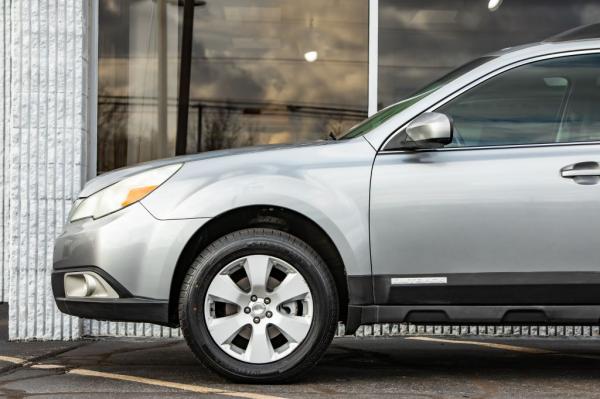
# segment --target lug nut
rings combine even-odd
[[[271,301],[270,298],[265,298],[264,301],[265,304],[270,304]]]
[[[255,302],[256,300],[257,302],[257,297],[256,295],[252,295],[251,297],[251,301]]]
[[[272,313],[271,311],[267,311],[266,313],[266,317],[269,318],[271,318],[273,314]]]
[[[245,313],[248,314],[252,311],[251,310],[249,307],[245,307],[244,310]]]
[[[260,322],[260,318],[259,317],[255,317],[253,320],[254,323],[257,324]]]

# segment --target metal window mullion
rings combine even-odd
[[[379,17],[379,0],[369,0],[369,22],[368,65],[368,115],[370,116],[376,113],[378,109],[378,53]]]
[[[99,38],[98,31],[98,25],[99,5],[98,0],[90,0],[88,12],[88,45],[88,89],[87,95],[88,103],[88,132],[87,151],[84,151],[84,162],[81,163],[88,169],[81,175],[89,180],[97,175],[97,155],[98,147],[97,143],[98,137],[97,133],[98,115],[98,65],[99,61],[98,50],[98,42]]]

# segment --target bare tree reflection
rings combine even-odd
[[[363,110],[295,104],[260,102],[221,102],[206,100],[200,101],[196,100],[189,108],[190,117],[188,125],[187,153],[199,152],[272,143],[292,143],[326,138],[329,131],[338,136],[365,118],[366,114]],[[98,101],[98,169],[100,173],[150,158],[149,150],[151,138],[157,136],[156,127],[147,127],[143,132],[133,131],[129,122],[134,115],[138,118],[153,115],[156,109],[156,99],[127,96],[109,96],[101,86]],[[170,152],[174,147],[174,137],[169,137],[167,144]],[[177,99],[169,99],[169,106],[174,109]]]
[[[127,143],[128,145],[127,129],[128,103],[119,101],[103,101],[108,97],[106,88],[102,87],[99,88],[98,103],[98,123],[97,127],[98,131],[98,171],[100,172],[127,165]]]
[[[203,112],[202,121],[202,129],[199,135],[200,145],[200,151],[209,151],[213,150],[253,145],[255,141],[251,125],[245,126],[245,134],[242,134],[242,125],[240,121],[240,111],[231,106],[225,106],[207,109]]]
[[[321,120],[319,131],[330,136],[340,137],[341,136],[352,127],[359,123],[362,119],[355,116],[350,116],[342,114],[333,114],[331,115],[323,116]]]
[[[203,151],[207,151],[233,147],[237,138],[237,134],[241,129],[237,115],[230,108],[219,108],[204,113],[201,140],[201,147]]]

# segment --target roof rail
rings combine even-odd
[[[542,42],[550,43],[554,43],[577,40],[588,39],[600,38],[600,23],[596,23],[577,27],[547,38]]]

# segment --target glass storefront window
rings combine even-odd
[[[194,14],[187,152],[203,151],[236,146],[296,142],[327,137],[329,130],[337,136],[366,117],[367,97],[368,2],[363,0],[326,1],[320,0],[250,0],[242,2],[235,0],[218,0],[195,8]]]
[[[99,0],[98,117],[98,173],[135,163],[174,155],[174,144],[176,131],[177,97],[182,9],[176,2],[164,0]]]
[[[573,27],[598,22],[600,18],[600,3],[596,0],[509,0],[499,1],[477,0],[379,0],[378,108],[381,109],[401,99],[458,66],[478,57],[503,48],[542,40]]]
[[[183,142],[183,152],[189,153],[248,145],[295,142],[326,138],[329,132],[339,135],[366,117],[368,53],[368,1],[362,0],[245,0],[100,0],[99,23],[98,172],[147,160],[174,155]],[[192,5],[193,20],[191,26],[186,18]],[[184,71],[186,64],[191,68],[188,76]],[[185,45],[191,33],[191,47]]]
[[[368,0],[99,0],[98,172],[157,158],[238,146],[305,141],[327,137],[330,132],[340,137],[352,126],[359,126],[345,138],[357,136],[380,120],[359,124],[366,117],[368,76]],[[600,20],[600,4],[595,0],[379,0],[378,108],[382,109],[404,98],[460,65],[501,48],[542,40],[564,30]]]

